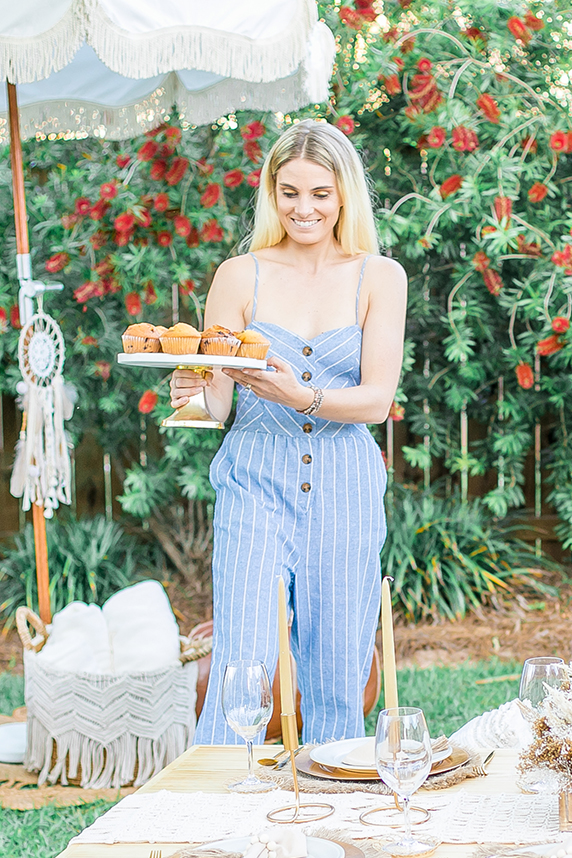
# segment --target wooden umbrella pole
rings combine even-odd
[[[9,108],[10,146],[17,252],[19,257],[29,257],[29,243],[22,152],[16,86],[7,82],[8,103]],[[45,519],[43,504],[32,504],[39,610],[40,617],[45,624],[51,622],[51,616],[49,590],[49,576]],[[19,258],[18,273],[26,269]]]

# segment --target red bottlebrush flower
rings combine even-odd
[[[410,105],[404,109],[404,113],[412,122],[421,114],[421,110],[417,106],[413,105]]]
[[[392,43],[396,41],[399,35],[398,31],[396,27],[392,27],[387,31],[381,33],[383,41],[387,43],[391,42]]]
[[[562,251],[555,251],[551,258],[551,260],[556,266],[565,268],[568,274],[568,269],[572,269],[572,245],[567,244]]]
[[[557,352],[562,349],[564,344],[560,340],[558,334],[555,333],[542,340],[537,342],[536,347],[537,353],[542,356],[548,356]]]
[[[394,402],[392,402],[388,416],[396,422],[403,420],[405,415],[405,410],[403,406]]]
[[[85,197],[81,197],[75,200],[75,214],[80,215],[85,215],[89,213],[91,208],[91,203],[89,199]]]
[[[162,212],[166,211],[169,207],[170,203],[169,197],[167,193],[158,193],[154,198],[153,202],[153,206],[157,211]]]
[[[156,240],[159,245],[163,247],[167,247],[171,245],[173,241],[173,236],[168,230],[162,230],[156,233]]]
[[[415,46],[415,37],[409,37],[402,42],[399,49],[402,54],[406,54],[412,52]]]
[[[254,171],[253,171],[247,176],[246,180],[249,185],[254,188],[258,188],[260,184],[260,180],[261,170],[259,169]]]
[[[475,253],[472,261],[474,266],[476,270],[480,272],[484,272],[488,268],[490,264],[490,260],[484,251],[480,250]]]
[[[538,257],[542,255],[541,245],[536,242],[527,242],[524,234],[519,234],[517,237],[517,248],[519,252],[529,256]]]
[[[200,173],[205,176],[208,176],[212,174],[214,169],[213,165],[206,162],[206,158],[203,157],[196,162],[196,165]]]
[[[512,35],[517,39],[521,41],[526,45],[528,44],[532,37],[532,35],[525,23],[518,16],[511,16],[507,22],[507,26]]]
[[[168,142],[170,147],[175,148],[181,141],[182,137],[182,133],[180,129],[176,127],[170,126],[164,129],[164,135]]]
[[[113,235],[113,242],[118,246],[126,246],[132,241],[134,230],[130,230],[128,231],[115,231]]]
[[[113,277],[109,278],[104,278],[103,283],[104,290],[104,294],[114,294],[121,291],[121,286],[119,282]]]
[[[223,231],[216,219],[211,219],[204,224],[200,233],[200,237],[203,242],[214,242],[212,243],[222,242],[224,237]]]
[[[560,316],[553,318],[551,324],[552,328],[555,333],[560,334],[565,333],[569,330],[570,326],[570,322],[568,318]]]
[[[210,183],[206,188],[200,198],[200,204],[205,208],[211,208],[219,201],[221,194],[221,188],[219,184],[215,183]]]
[[[223,179],[223,183],[225,187],[232,188],[238,187],[242,183],[244,179],[244,173],[239,169],[235,169],[226,173]]]
[[[8,315],[6,310],[4,307],[0,307],[0,334],[4,334],[7,329],[7,323]]]
[[[520,145],[524,149],[528,144],[530,140],[532,141],[528,147],[528,152],[536,155],[538,147],[536,139],[529,136],[525,136],[521,141]]]
[[[157,294],[152,280],[148,280],[144,285],[143,300],[146,305],[151,305],[155,303],[157,299]]]
[[[84,303],[88,300],[94,297],[100,297],[103,293],[103,287],[100,281],[89,280],[73,291],[74,297],[78,303]]]
[[[404,67],[404,62],[402,58],[398,56],[393,56],[395,57],[391,57],[391,61],[396,65],[399,71],[402,71]]]
[[[50,273],[55,273],[64,269],[70,263],[70,256],[65,252],[58,252],[50,257],[45,263],[45,269]]]
[[[150,213],[147,208],[143,208],[135,214],[137,225],[146,228],[150,227],[152,224],[152,218]]]
[[[458,174],[453,174],[442,183],[439,190],[442,199],[445,199],[460,189],[464,179]]]
[[[192,226],[190,221],[187,216],[181,215],[177,215],[174,219],[174,229],[176,234],[180,236],[185,238],[189,236],[191,231]]]
[[[512,202],[508,197],[502,196],[497,196],[494,201],[494,208],[496,217],[499,222],[506,218],[507,227],[510,223],[512,212]]]
[[[567,145],[566,152],[568,153],[572,153],[572,131],[568,131],[567,134]]]
[[[524,389],[530,389],[534,383],[534,376],[532,368],[528,363],[521,363],[515,368],[518,384]]]
[[[566,153],[568,150],[568,137],[566,132],[562,131],[557,131],[552,134],[549,141],[549,146],[556,152],[561,152]]]
[[[452,145],[455,150],[460,151],[467,151],[472,152],[477,148],[479,144],[477,136],[474,131],[463,126],[457,126],[452,131]]]
[[[486,33],[477,27],[470,27],[466,30],[461,32],[461,35],[470,40],[476,41],[481,40],[484,46],[486,45],[488,38]]]
[[[106,231],[100,229],[93,233],[89,240],[94,250],[98,250],[105,246],[108,239],[108,235]]]
[[[101,360],[95,362],[95,374],[100,377],[105,381],[109,379],[111,370],[111,365],[109,362]]]
[[[476,101],[476,103],[479,108],[484,114],[489,121],[498,124],[500,115],[500,110],[496,101],[491,96],[486,93],[482,93]]]
[[[339,116],[335,122],[335,126],[347,136],[348,136],[354,131],[355,127],[355,122],[351,116],[347,115]]]
[[[541,182],[535,182],[528,191],[528,195],[529,199],[532,203],[537,203],[542,201],[546,196],[548,192],[547,186]]]
[[[135,217],[132,212],[128,211],[123,213],[115,218],[114,223],[115,230],[118,232],[129,232],[134,228],[135,224]]]
[[[131,158],[127,153],[117,154],[116,163],[118,168],[122,169],[128,166],[131,162]]]
[[[439,148],[445,143],[446,137],[446,133],[444,128],[440,126],[433,126],[427,135],[426,140],[427,145],[431,148]]]
[[[158,152],[159,148],[158,143],[154,140],[150,139],[143,143],[139,149],[137,155],[138,160],[144,162],[148,162],[152,160]]]
[[[424,57],[418,61],[417,66],[420,72],[424,73],[430,71],[432,67],[432,62],[428,58]]]
[[[173,159],[171,166],[165,176],[166,183],[172,186],[177,184],[182,180],[186,173],[189,165],[188,159],[182,157],[178,157]]]
[[[101,199],[109,201],[113,199],[117,196],[118,192],[117,184],[112,181],[103,183],[100,187],[100,197]]]
[[[152,412],[156,406],[158,401],[158,394],[151,390],[146,390],[141,397],[138,404],[138,411],[143,414],[147,414]]]
[[[89,335],[82,338],[81,342],[83,345],[90,346],[98,347],[98,340],[94,337],[90,335]]]
[[[391,96],[399,94],[402,90],[401,83],[399,78],[397,74],[393,74],[383,77],[381,77],[381,81],[385,87],[387,93]]]
[[[482,228],[481,233],[483,235],[491,234],[492,233],[496,232],[496,227],[492,225],[487,225]]]
[[[62,227],[66,230],[71,230],[77,221],[78,223],[79,217],[75,214],[64,214],[61,218]]]
[[[108,276],[113,273],[115,269],[110,256],[106,256],[104,260],[103,260],[95,266],[95,271],[100,277],[104,277]]]
[[[244,147],[244,153],[247,158],[254,163],[257,163],[261,159],[262,155],[262,151],[260,146],[256,140],[250,140],[245,142]]]
[[[89,215],[92,220],[97,221],[102,219],[110,208],[110,204],[108,201],[100,199],[99,201],[92,206],[89,212]]]
[[[421,73],[413,76],[412,81],[412,86],[410,92],[410,97],[416,106],[426,113],[432,112],[443,100],[442,96],[437,87],[437,83],[435,77],[428,73]]]
[[[497,296],[501,291],[504,285],[499,273],[493,269],[487,268],[482,272],[483,276],[483,279],[488,290],[493,296]]]
[[[359,11],[347,6],[341,6],[338,12],[341,22],[352,29],[360,30],[364,22],[364,18],[360,15]]]
[[[163,179],[167,171],[167,163],[165,159],[161,159],[154,160],[150,170],[150,178],[156,181]]]
[[[14,304],[10,309],[10,322],[11,326],[15,329],[21,329],[22,325],[21,324],[18,304]]]
[[[187,296],[191,294],[195,289],[195,282],[191,279],[187,279],[180,282],[179,285],[179,292],[181,296]]]
[[[543,21],[534,14],[530,9],[525,12],[524,21],[525,25],[531,30],[535,31],[539,31],[543,29],[545,25]]]
[[[142,310],[142,306],[141,297],[138,292],[132,291],[125,296],[125,306],[128,314],[134,316],[139,315]]]
[[[199,233],[196,227],[192,226],[189,234],[186,239],[186,244],[190,249],[198,247],[200,243],[200,238]]]
[[[240,133],[244,140],[256,140],[262,137],[266,132],[266,126],[261,122],[256,120],[240,128]]]

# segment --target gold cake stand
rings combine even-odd
[[[160,353],[122,353],[117,355],[118,364],[127,366],[166,369],[189,369],[203,377],[215,368],[254,369],[266,369],[267,361],[250,358],[195,354],[191,355],[175,355]],[[162,426],[172,428],[193,428],[224,429],[224,424],[215,418],[209,410],[203,390],[191,397],[187,404],[177,409],[168,417],[162,421]]]

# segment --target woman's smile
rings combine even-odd
[[[279,219],[288,236],[298,242],[313,244],[325,240],[330,241],[340,214],[341,202],[335,174],[327,168],[303,158],[298,158],[284,164],[278,171],[276,185],[276,202]]]

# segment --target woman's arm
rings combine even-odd
[[[323,402],[317,416],[324,419],[345,423],[381,423],[386,420],[398,383],[402,364],[407,294],[407,277],[401,264],[385,257],[372,257],[367,263],[362,288],[367,296],[367,307],[364,319],[361,364],[361,383],[357,387],[324,390]],[[289,365],[283,361],[272,358],[267,363],[277,371],[270,373],[256,370],[222,371],[241,383],[251,383],[254,394],[299,410],[306,408],[313,402],[313,390],[299,383]]]
[[[205,312],[205,329],[214,324],[222,325],[233,331],[243,330],[246,324],[245,318],[252,299],[255,277],[254,260],[249,256],[240,256],[228,260],[221,264],[214,277],[207,297]],[[208,407],[215,418],[224,423],[231,409],[234,381],[216,369],[204,379],[189,370],[175,370],[171,380],[171,405],[176,408],[185,405],[190,397],[204,388]]]

